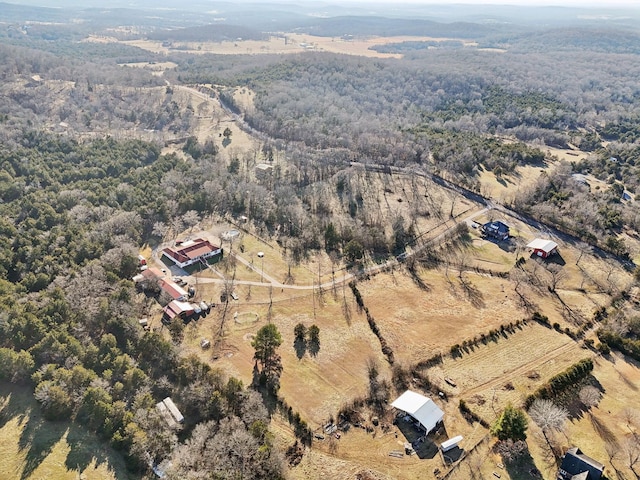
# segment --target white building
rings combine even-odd
[[[407,390],[390,405],[395,408],[406,413],[418,422],[427,434],[434,429],[443,419],[444,413],[431,399],[413,391]]]

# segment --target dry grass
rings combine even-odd
[[[637,363],[614,353],[609,359],[596,358],[593,375],[603,394],[600,404],[587,412],[576,404],[570,409],[574,415],[567,424],[564,432],[551,435],[552,441],[564,450],[572,446],[577,446],[585,453],[605,465],[605,471],[608,477],[614,479],[627,479],[636,477],[625,464],[623,444],[626,438],[634,431],[640,431],[640,416],[632,420],[628,412],[636,410],[636,416],[640,411],[637,406],[637,397],[640,386],[640,369]],[[554,478],[557,466],[539,429],[534,423],[530,421],[527,442],[533,459],[524,463],[525,469],[518,469],[519,465],[506,464],[507,469],[501,469],[496,466],[503,462],[501,458],[491,452],[489,444],[483,446],[478,453],[467,458],[449,479],[456,480],[468,479],[471,467],[483,474],[485,478],[491,478],[492,471],[498,471],[502,477],[513,480],[533,478],[528,474],[528,468],[534,466],[542,472],[543,478]],[[607,451],[607,444],[613,447],[616,453],[612,460]]]
[[[0,387],[6,396],[0,401],[0,476],[3,480],[76,479],[97,480],[138,478],[127,472],[121,456],[80,426],[66,422],[48,422],[44,420],[30,390],[23,387],[2,383]]]
[[[209,53],[225,55],[242,54],[284,54],[299,53],[305,51],[320,51],[379,58],[401,58],[402,54],[394,54],[380,53],[370,49],[371,46],[409,41],[440,41],[453,40],[449,38],[417,37],[407,36],[355,38],[351,40],[302,34],[293,34],[289,33],[284,36],[274,36],[264,41],[247,40],[239,41],[205,42],[175,42],[171,47],[165,46],[159,41],[141,40],[123,41],[122,43],[134,46],[156,53],[162,53],[167,54],[178,49],[182,53],[200,54]],[[108,42],[118,42],[114,37],[102,37],[90,36],[85,41]],[[473,45],[470,41],[464,44]]]

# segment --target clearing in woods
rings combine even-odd
[[[455,40],[448,38],[420,37],[407,36],[355,38],[348,40],[331,37],[322,37],[305,34],[299,34],[287,33],[261,41],[253,40],[210,42],[174,42],[170,47],[160,41],[144,40],[129,40],[120,42],[156,53],[168,54],[178,49],[181,53],[202,54],[236,55],[241,54],[291,54],[306,51],[321,51],[351,55],[381,58],[402,58],[402,54],[381,53],[371,49],[372,46],[410,41],[440,41]],[[117,39],[113,37],[106,37],[90,36],[85,41],[108,43],[118,43]],[[459,40],[469,47],[475,44],[466,40]]]

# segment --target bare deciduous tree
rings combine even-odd
[[[556,264],[549,264],[547,268],[550,275],[548,286],[551,292],[555,292],[560,282],[564,280],[567,276],[566,272],[562,268],[562,267]]]
[[[624,444],[624,453],[627,466],[632,470],[636,477],[636,478],[640,478],[640,474],[636,471],[635,467],[640,461],[640,435],[635,433],[628,437]]]
[[[545,439],[550,449],[553,451],[548,435],[552,431],[562,431],[566,422],[568,417],[568,412],[565,408],[558,406],[549,400],[543,399],[536,399],[533,403],[528,412],[532,419],[541,429]]]
[[[578,395],[580,400],[587,409],[597,406],[600,401],[602,397],[600,390],[593,386],[585,386],[580,390]]]

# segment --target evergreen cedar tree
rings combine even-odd
[[[526,439],[527,419],[523,410],[515,408],[510,404],[508,404],[500,416],[491,427],[491,433],[500,440],[506,440],[510,439],[515,441]]]

